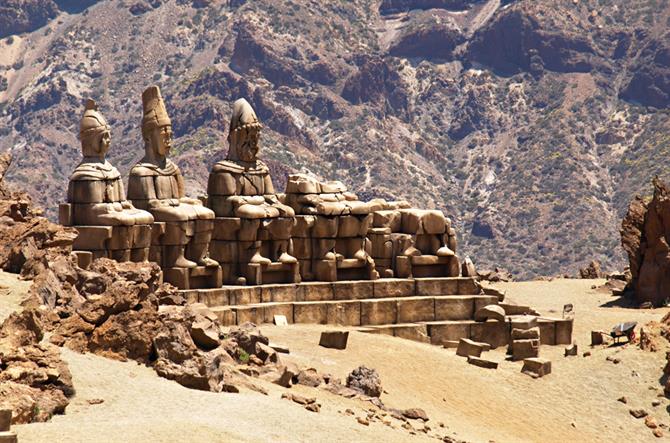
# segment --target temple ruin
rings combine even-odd
[[[80,130],[83,159],[70,178],[67,200],[60,208],[61,224],[76,227],[79,233],[74,249],[82,268],[101,256],[121,261],[154,261],[163,269],[163,279],[179,288],[189,302],[206,304],[225,325],[273,322],[277,316],[284,316],[288,323],[336,324],[357,327],[366,332],[387,334],[454,348],[463,337],[495,347],[512,344],[512,333],[525,338],[528,349],[535,349],[541,344],[571,344],[573,319],[540,318],[530,307],[504,303],[504,294],[482,287],[474,276],[461,276],[462,265],[457,253],[457,236],[451,221],[441,211],[412,208],[408,202],[377,199],[362,202],[339,181],[325,181],[309,174],[290,174],[284,194],[275,191],[268,167],[258,158],[262,125],[251,106],[244,98],[235,102],[229,128],[227,158],[211,166],[206,195],[197,200],[185,196],[183,175],[169,157],[172,140],[171,122],[158,86],[150,86],[143,93],[142,135],[146,154],[130,171],[127,197],[118,171],[104,159],[110,144],[110,129],[93,101],[87,102]]]

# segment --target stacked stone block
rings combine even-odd
[[[375,211],[373,215],[373,224],[368,234],[371,244],[372,256],[379,265],[380,273],[385,276],[395,276],[400,278],[421,277],[455,277],[460,275],[460,265],[456,252],[456,233],[451,225],[451,221],[443,215],[441,211],[400,207]]]
[[[301,273],[305,280],[331,281],[346,280],[375,280],[379,275],[375,268],[375,263],[370,254],[370,241],[366,238],[372,222],[372,211],[380,206],[378,202],[360,202],[353,193],[348,192],[341,182],[321,182],[310,176],[299,174],[289,176],[284,202],[295,210],[297,221],[292,233],[294,252],[300,263]]]

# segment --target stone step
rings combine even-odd
[[[203,303],[211,307],[218,306],[232,306],[276,302],[294,302],[339,301],[405,297],[426,296],[453,296],[475,294],[479,294],[479,287],[473,278],[465,277],[448,278],[385,279],[370,281],[308,282],[297,284],[274,284],[258,286],[226,286],[214,289],[198,289],[180,291],[192,303],[198,302]]]
[[[274,302],[212,307],[212,310],[224,325],[241,324],[248,321],[256,324],[271,323],[275,315],[284,315],[289,323],[336,324],[351,326],[389,325],[450,320],[464,320],[473,318],[474,312],[481,307],[497,303],[497,297],[484,295],[467,295],[463,296],[433,296],[389,297],[378,299],[311,301],[295,302]]]
[[[433,321],[404,324],[391,324],[361,327],[359,331],[371,333],[381,333],[433,344],[442,346],[457,342],[462,338],[470,339],[475,341],[487,343],[494,347],[506,346],[510,341],[510,325],[508,320],[504,323],[492,320],[480,323],[470,319],[463,320]],[[560,345],[571,344],[573,320],[539,317],[538,322],[541,344],[550,345]]]

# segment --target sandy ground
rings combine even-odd
[[[502,362],[496,371],[470,366],[453,351],[395,338],[353,332],[345,352],[317,347],[321,326],[262,327],[273,343],[289,345],[292,353],[284,358],[343,378],[356,366],[364,364],[379,370],[385,391],[381,398],[387,405],[399,408],[420,407],[427,411],[432,429],[463,440],[480,442],[658,441],[642,421],[634,419],[628,412],[630,408],[644,408],[660,423],[670,424],[669,401],[661,397],[661,406],[651,407],[662,391],[659,381],[664,361],[664,353],[650,353],[628,346],[588,349],[591,329],[608,329],[615,323],[629,320],[646,321],[661,318],[668,309],[638,310],[601,306],[615,299],[610,296],[591,290],[592,280],[556,280],[552,282],[502,283],[515,302],[532,304],[544,314],[557,315],[565,303],[573,303],[576,311],[575,338],[580,348],[580,357],[564,358],[562,346],[542,348],[541,355],[552,360],[553,374],[536,380],[520,373],[521,363],[504,360],[504,350],[491,351],[487,356]],[[216,394],[190,390],[156,376],[151,369],[132,363],[123,363],[64,350],[63,355],[70,365],[77,393],[65,415],[54,417],[50,423],[15,426],[20,442],[139,441],[311,441],[373,442],[429,441],[424,435],[414,435],[373,422],[369,427],[358,424],[355,418],[341,413],[349,407],[362,417],[369,405],[355,400],[349,400],[312,388],[294,387],[292,391],[317,397],[323,406],[319,414],[309,412],[294,403],[279,399],[284,389],[270,384],[259,383],[270,391],[268,397],[251,391],[238,394]],[[618,364],[607,361],[606,357],[615,355],[622,361]],[[105,399],[103,404],[89,405],[88,399]],[[624,394],[629,400],[627,405],[616,400]],[[0,306],[4,306],[8,298],[0,293]],[[591,350],[593,356],[581,357],[584,350]]]
[[[25,296],[32,282],[28,281],[19,280],[15,274],[6,273],[0,270],[0,323],[10,314],[14,311],[20,310],[20,303]]]

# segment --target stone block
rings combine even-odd
[[[206,305],[211,307],[215,306],[219,306],[230,305],[229,295],[230,291],[226,289],[218,288],[213,289],[203,289],[197,291],[197,302],[202,303]]]
[[[430,343],[430,336],[428,335],[427,326],[424,324],[411,324],[409,325],[397,325],[393,327],[393,335],[396,337],[424,343]]]
[[[336,238],[338,230],[338,221],[336,217],[316,216],[314,222],[314,224],[311,231],[311,235],[315,238]]]
[[[296,215],[296,223],[293,227],[292,232],[292,236],[294,239],[299,238],[311,238],[311,230],[315,223],[316,216]]]
[[[361,304],[357,301],[345,301],[341,302],[333,302],[327,303],[327,324],[337,324],[345,326],[357,326],[361,325]]]
[[[512,341],[512,359],[515,361],[521,360],[529,358],[534,358],[538,357],[539,353],[540,341],[536,339],[526,339],[522,340],[516,340]]]
[[[373,226],[377,228],[387,227],[393,232],[401,232],[401,223],[402,217],[400,211],[396,210],[381,210],[373,212]]]
[[[471,340],[467,338],[461,338],[459,341],[456,353],[457,355],[465,357],[471,356],[480,357],[482,352],[488,351],[491,347],[489,343],[478,342]]]
[[[405,297],[397,300],[397,323],[407,323],[433,321],[435,320],[435,303],[433,297]]]
[[[275,284],[271,285],[265,285],[261,286],[261,298],[263,303],[272,302],[293,302],[297,300],[298,286],[297,284]]]
[[[555,345],[561,345],[568,344],[572,343],[573,323],[575,319],[571,318],[569,319],[555,319]]]
[[[333,300],[334,297],[332,284],[327,282],[303,282],[298,287],[297,301],[326,301]]]
[[[222,326],[232,326],[237,325],[237,314],[235,310],[226,306],[225,308],[215,308],[213,311],[221,323]]]
[[[340,281],[332,283],[333,293],[333,300],[356,300],[373,298],[373,281]]]
[[[288,324],[287,316],[278,314],[273,316],[273,323],[277,326],[287,326]]]
[[[577,344],[572,344],[570,345],[564,349],[564,355],[565,357],[572,356],[577,356],[578,354],[578,348]]]
[[[466,277],[458,278],[458,294],[465,295],[475,295],[480,294],[480,290],[479,286],[474,278]],[[458,260],[456,258],[455,262],[458,264]]]
[[[591,346],[601,345],[604,344],[604,336],[605,332],[597,330],[598,331],[591,331]]]
[[[292,242],[293,244],[293,256],[299,259],[311,259],[313,256],[312,239],[308,238],[293,238]]]
[[[515,328],[511,330],[511,340],[530,339],[540,339],[541,335],[541,329],[538,327],[527,329],[519,329]]]
[[[487,295],[477,295],[473,296],[474,302],[474,311],[475,313],[480,309],[486,306],[493,305],[498,305],[496,297]]]
[[[9,431],[11,426],[12,414],[12,410],[10,409],[0,409],[0,432],[2,432]]]
[[[525,358],[521,372],[536,378],[542,377],[551,373],[551,361],[541,358]]]
[[[257,304],[262,302],[262,291],[261,287],[255,286],[250,287],[234,287],[228,289],[229,295],[229,301],[231,305],[238,305]]]
[[[540,318],[538,321],[538,325],[540,332],[540,338],[541,344],[548,345],[556,345],[555,324],[554,320],[550,319],[546,319]]]
[[[18,442],[18,438],[16,433],[9,431],[0,431],[0,443],[16,443]]]
[[[498,367],[498,362],[473,356],[468,356],[468,363],[476,366],[488,369],[497,369]]]
[[[373,282],[373,298],[409,297],[415,295],[415,282],[410,279],[381,279]]]
[[[361,325],[372,325],[393,324],[397,322],[397,304],[395,300],[376,299],[378,300],[369,300],[361,301]]]
[[[349,333],[348,331],[325,331],[321,333],[319,345],[323,347],[342,350],[346,349]]]
[[[239,263],[239,245],[237,241],[212,240],[209,246],[209,253],[212,258],[220,263]]]
[[[481,322],[489,320],[493,320],[501,322],[505,322],[505,311],[498,305],[493,304],[491,305],[487,305],[476,310],[474,317],[475,321]]]
[[[452,295],[459,295],[459,281],[455,278],[415,278],[416,290],[416,296],[429,296]]]
[[[520,315],[518,316],[510,316],[509,319],[510,325],[512,329],[529,329],[538,326],[538,317],[529,315]]]
[[[448,320],[468,320],[473,318],[474,310],[474,297],[464,296],[451,296],[447,297],[435,297],[435,321]]]
[[[263,323],[263,307],[259,306],[241,306],[235,308],[236,318],[237,324],[242,324],[248,322],[253,323],[259,325]]]
[[[455,322],[447,322],[433,323],[435,324],[428,323],[428,332],[431,339],[431,343],[437,345],[443,345],[448,342],[454,341],[458,341],[462,338],[466,338],[470,337],[472,321],[457,321]]]
[[[327,303],[321,302],[299,302],[293,304],[293,317],[295,323],[308,324],[328,324],[327,307]]]
[[[293,303],[264,303],[263,306],[263,323],[274,323],[275,316],[284,316],[289,324],[294,322],[293,313]]]
[[[472,324],[470,332],[470,338],[476,341],[488,343],[494,348],[504,346],[509,343],[509,332],[508,325],[502,322],[490,320],[485,322],[476,322]]]

